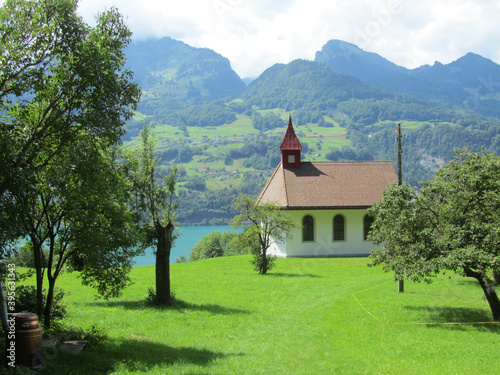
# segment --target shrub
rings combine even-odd
[[[241,236],[240,233],[215,231],[203,237],[192,249],[190,254],[189,261],[194,261],[202,259],[212,258],[224,256],[228,256],[246,254],[252,253],[252,247],[245,242],[241,240]]]
[[[154,288],[150,287],[148,289],[148,296],[146,297],[146,301],[145,301],[147,306],[161,306],[165,304],[160,303],[159,299]],[[169,305],[172,305],[175,301],[175,292],[171,290],[170,296],[171,294]]]
[[[257,271],[262,274],[263,273],[267,273],[267,272],[275,267],[275,263],[276,257],[271,255],[266,254],[265,258],[262,254],[262,252],[259,247],[258,251],[253,252],[254,256],[251,262],[251,263],[254,267],[254,270]],[[265,270],[265,272],[262,271]]]
[[[215,231],[205,236],[195,245],[191,251],[189,260],[194,261],[202,259],[220,257],[224,255],[224,249],[223,251],[224,242],[222,234],[220,231]]]
[[[16,310],[19,312],[23,311],[36,312],[36,306],[37,292],[35,286],[28,286],[22,285],[16,287]],[[55,288],[51,311],[51,316],[53,320],[58,320],[62,319],[67,315],[67,311],[62,302],[63,297],[68,293],[59,288]],[[45,307],[47,290],[43,288],[43,304]],[[43,316],[39,317],[41,322],[43,321]]]
[[[175,263],[184,263],[188,261],[185,255],[181,255],[180,257],[175,260]]]

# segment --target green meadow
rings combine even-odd
[[[78,355],[62,352],[50,353],[46,367],[40,374],[348,374],[492,374],[500,368],[500,324],[491,323],[489,307],[477,282],[450,274],[440,276],[432,285],[407,283],[405,293],[398,293],[396,282],[379,268],[368,268],[368,258],[278,259],[276,268],[267,275],[260,275],[253,271],[249,256],[237,256],[171,265],[172,283],[176,297],[176,303],[170,308],[149,307],[145,303],[148,288],[154,286],[154,266],[134,267],[131,274],[134,284],[126,289],[122,297],[108,301],[95,300],[93,289],[81,286],[77,273],[63,273],[58,285],[71,293],[64,298],[69,314],[62,325],[76,329],[98,332],[106,336]]]
[[[186,131],[180,131],[177,127],[170,125],[155,125],[155,131],[160,142],[159,146],[159,150],[164,149],[163,141],[168,140],[176,140],[180,143],[184,143],[189,144],[193,147],[200,147],[204,144],[209,144],[218,137],[224,137],[228,139],[230,144],[225,147],[219,145],[215,147],[213,145],[204,149],[204,153],[217,156],[227,152],[231,149],[238,149],[243,147],[243,143],[234,143],[233,140],[238,139],[242,140],[248,136],[257,136],[260,132],[253,127],[250,117],[243,115],[236,115],[237,119],[232,123],[214,127],[199,127],[185,126]],[[349,146],[351,143],[347,136],[347,130],[331,119],[326,116],[326,121],[333,123],[334,127],[320,127],[316,124],[294,124],[296,131],[302,131],[305,136],[301,137],[301,141],[308,144],[311,151],[310,160],[326,160],[325,155],[329,152],[331,148],[339,148],[343,146]],[[273,112],[283,118],[283,128],[275,129],[266,131],[265,134],[283,136],[286,129],[286,125],[288,120],[288,112],[279,109],[257,111],[263,115],[269,112]],[[195,159],[193,162],[185,164],[186,169],[195,167],[202,168],[202,164]],[[125,142],[125,146],[130,146],[137,145],[141,138],[137,136],[130,141]],[[136,113],[135,119],[138,121],[147,121],[147,116]],[[321,149],[317,146],[321,143]]]

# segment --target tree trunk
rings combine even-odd
[[[170,271],[170,266],[169,261],[173,238],[174,225],[169,222],[165,227],[160,224],[156,226],[157,236],[156,269],[156,293],[158,304],[167,304],[171,302]]]
[[[267,274],[268,266],[268,261],[267,254],[266,250],[263,250],[262,253],[262,261],[261,265],[260,274]]]
[[[496,285],[500,285],[500,270],[494,270],[493,272],[493,276],[495,284]]]
[[[34,252],[34,256],[36,273],[36,289],[37,293],[36,308],[36,312],[39,317],[43,316],[42,315],[43,309],[43,278],[44,274],[43,270],[42,251],[42,245],[37,240],[32,237],[32,243]]]
[[[50,328],[51,320],[51,312],[53,301],[55,286],[55,278],[49,278],[49,286],[45,307],[43,318],[44,324],[44,328],[48,330]]]
[[[500,301],[497,295],[492,282],[487,276],[483,275],[482,277],[476,277],[482,287],[491,310],[493,319],[495,321],[500,321]]]

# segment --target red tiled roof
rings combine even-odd
[[[291,116],[289,116],[289,121],[287,129],[285,135],[281,144],[279,148],[279,150],[301,150],[303,149],[298,138],[297,137],[294,131],[291,119]]]
[[[273,202],[286,209],[367,208],[382,199],[382,193],[392,183],[397,181],[397,176],[392,162],[380,161],[367,161],[363,162],[303,162],[301,168],[283,168],[281,163],[276,169],[264,188],[257,198],[257,204],[267,202]]]

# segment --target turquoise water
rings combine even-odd
[[[176,259],[183,255],[188,259],[192,248],[204,236],[215,231],[235,231],[229,226],[193,226],[189,227],[180,227],[182,233],[175,242],[171,252],[170,263],[175,263]],[[155,265],[155,256],[153,252],[153,248],[148,248],[144,256],[139,256],[134,259],[134,265],[136,266]]]

